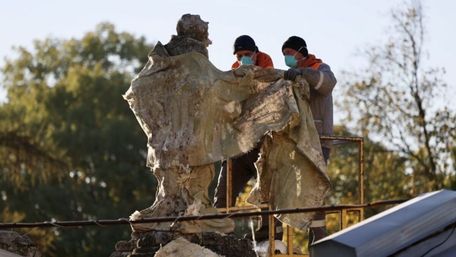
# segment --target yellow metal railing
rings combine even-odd
[[[335,145],[351,143],[356,143],[358,146],[358,204],[365,204],[364,181],[364,139],[361,137],[328,136],[321,136],[320,141],[332,141],[334,146]],[[275,236],[274,215],[268,215],[269,229],[269,256],[273,257],[276,256],[286,257],[291,256],[309,256],[306,254],[293,254],[293,240],[294,236],[293,229],[286,225],[286,238],[285,242],[287,246],[287,254],[277,254],[274,252],[275,246]],[[252,210],[252,207],[232,207],[233,203],[231,202],[232,190],[232,160],[228,159],[227,162],[226,199],[226,208],[220,208],[220,210],[228,213],[232,212],[241,211]],[[364,220],[364,208],[354,208],[350,209],[346,209],[329,211],[325,213],[326,215],[334,213],[339,214],[339,229],[345,229],[348,225],[348,213],[355,212],[359,213],[359,221]],[[270,211],[270,206],[266,205],[259,207],[264,208],[268,208]]]

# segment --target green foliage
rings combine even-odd
[[[369,202],[388,199],[409,198],[412,190],[410,185],[411,177],[405,173],[405,164],[406,160],[393,151],[389,151],[385,146],[365,138],[364,141],[364,166],[365,202]],[[329,201],[331,204],[350,204],[359,203],[359,151],[357,143],[348,143],[333,145],[328,171],[333,187],[333,192]],[[339,135],[354,136],[348,133],[346,128],[340,126],[335,128],[335,133]]]
[[[112,24],[104,23],[98,25],[93,32],[89,32],[79,39],[60,40],[51,38],[35,41],[33,50],[17,47],[17,58],[7,60],[2,70],[8,101],[0,106],[0,212],[3,221],[18,221],[69,220],[126,217],[136,209],[143,208],[153,201],[155,183],[145,167],[146,139],[122,95],[127,89],[133,76],[147,62],[147,52],[153,47],[144,40],[125,32],[117,32]],[[103,228],[36,230],[27,231],[41,244],[46,256],[106,256],[112,251],[115,241],[129,237],[130,228],[126,227]]]
[[[364,183],[365,203],[381,200],[402,199],[406,199],[410,198],[412,193],[411,181],[412,177],[405,172],[405,164],[406,160],[395,152],[389,150],[384,146],[379,143],[375,143],[368,138],[364,138]],[[325,204],[328,205],[355,204],[360,203],[360,198],[359,191],[360,187],[359,178],[359,150],[357,142],[334,142],[331,152],[328,168],[328,173],[332,186],[332,191]],[[329,234],[339,231],[341,222],[339,213],[327,213],[326,218],[327,230]],[[307,245],[308,235],[307,231],[301,231],[295,230],[294,245],[301,246],[302,252],[307,252]],[[347,128],[343,126],[336,126],[334,130],[335,135],[342,136],[358,136],[349,133]],[[349,226],[360,221],[359,213],[348,213],[347,221]],[[384,210],[384,208],[366,209],[365,216],[369,217]]]

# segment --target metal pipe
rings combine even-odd
[[[364,204],[326,206],[307,208],[299,208],[289,209],[273,210],[249,212],[230,213],[222,214],[214,214],[191,216],[163,217],[146,218],[138,220],[130,220],[126,218],[122,218],[111,220],[108,219],[104,220],[68,221],[50,221],[30,223],[0,223],[0,229],[32,227],[74,227],[98,225],[98,226],[127,224],[148,223],[177,222],[187,221],[204,220],[229,218],[233,218],[264,215],[303,213],[321,211],[330,211],[348,209],[371,207],[403,203],[409,199],[398,199],[396,200],[388,200],[380,201]]]
[[[268,247],[269,256],[274,256],[275,252],[275,219],[273,215],[268,215],[269,230],[269,249]],[[270,206],[268,210],[270,211],[272,210]]]
[[[359,173],[358,177],[359,181],[359,192],[360,204],[364,204],[365,200],[365,197],[364,192],[365,192],[364,187],[364,178],[365,174],[364,169],[364,139],[362,138],[360,142],[359,140],[359,150],[358,148],[359,156]],[[364,220],[364,209],[362,209],[360,213],[360,219],[363,220]]]
[[[364,178],[365,174],[364,165],[364,138],[362,137],[358,137],[336,136],[320,136],[320,140],[327,141],[333,141],[337,140],[342,141],[347,143],[354,142],[358,143],[358,156],[359,154],[358,163],[358,185],[359,183],[358,192],[359,204],[364,204],[365,200],[365,182]],[[362,221],[364,218],[364,209],[362,209],[360,213],[360,217]]]
[[[286,227],[287,232],[286,236],[287,240],[287,254],[291,255],[295,255],[293,253],[293,244],[294,232],[290,226],[288,224]]]
[[[227,162],[226,167],[226,208],[226,212],[229,213],[230,211],[231,206],[235,204],[232,203],[232,165],[232,159],[228,159]]]
[[[363,140],[363,137],[357,137],[339,136],[320,136],[320,140],[329,141],[333,140],[337,140],[349,142],[358,142]]]

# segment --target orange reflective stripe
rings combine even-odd
[[[308,57],[303,60],[299,61],[298,62],[298,66],[302,68],[306,68],[309,67],[315,70],[319,70],[318,69],[323,61],[321,59],[317,59],[314,55],[310,54],[309,53]]]
[[[310,66],[310,67],[315,70],[318,70],[321,64],[322,63],[315,63]]]

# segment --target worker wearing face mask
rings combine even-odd
[[[313,55],[308,53],[306,42],[301,38],[296,36],[292,36],[285,41],[282,47],[282,52],[285,58],[285,63],[290,69],[285,72],[284,77],[285,79],[294,81],[297,76],[303,76],[310,85],[310,105],[316,127],[319,135],[330,136],[333,134],[333,108],[332,91],[337,82],[335,77],[329,66]],[[330,146],[329,142],[322,142],[322,150],[326,163],[329,158]]]
[[[250,179],[256,177],[257,174],[256,169],[254,164],[258,158],[260,149],[260,143],[259,145],[247,153],[232,159],[232,170],[233,174],[232,183],[232,197],[231,202],[234,207],[237,197],[242,191]],[[233,70],[238,68],[242,65],[254,65],[263,68],[273,68],[273,62],[269,55],[258,50],[255,42],[248,34],[237,37],[234,43],[234,49],[233,53],[236,55],[237,61],[231,65]],[[224,161],[220,172],[218,184],[216,189],[214,202],[215,206],[221,208],[226,206],[226,171],[227,165]]]
[[[235,157],[231,159],[232,163],[232,178],[231,189],[232,193],[231,202],[231,206],[235,206],[236,199],[246,186],[248,181],[253,178],[256,178],[257,174],[255,163],[259,157],[259,153],[261,145],[260,142],[254,149],[240,156]],[[236,55],[237,61],[231,65],[233,70],[238,68],[242,65],[254,65],[263,68],[273,68],[273,62],[269,55],[260,51],[256,45],[255,41],[248,35],[242,35],[237,38],[234,43],[234,55]],[[214,207],[225,208],[227,203],[226,198],[227,163],[223,161],[217,185],[215,192],[214,203]],[[255,233],[256,240],[261,241],[268,239],[268,227],[267,216],[263,216],[264,224],[259,231]],[[276,233],[275,238],[280,240],[282,237],[282,227],[280,223],[276,221]]]
[[[234,43],[234,50],[233,54],[236,55],[237,61],[232,65],[232,69],[236,69],[242,65],[253,65],[258,66],[264,68],[273,68],[273,63],[271,58],[269,55],[258,50],[254,40],[248,35],[242,35],[237,38]]]
[[[313,55],[308,53],[307,45],[304,39],[296,36],[292,36],[285,41],[282,47],[282,52],[285,58],[285,63],[290,68],[284,74],[284,79],[290,80],[294,81],[298,76],[302,76],[310,84],[310,106],[316,128],[320,136],[331,136],[333,133],[333,106],[332,91],[337,82],[335,77],[329,66]],[[309,234],[310,238],[309,242],[315,241],[320,239],[326,235],[325,226],[325,217],[324,213],[317,213],[311,225],[311,229]],[[326,162],[328,162],[330,151],[330,140],[321,142],[323,156]]]

